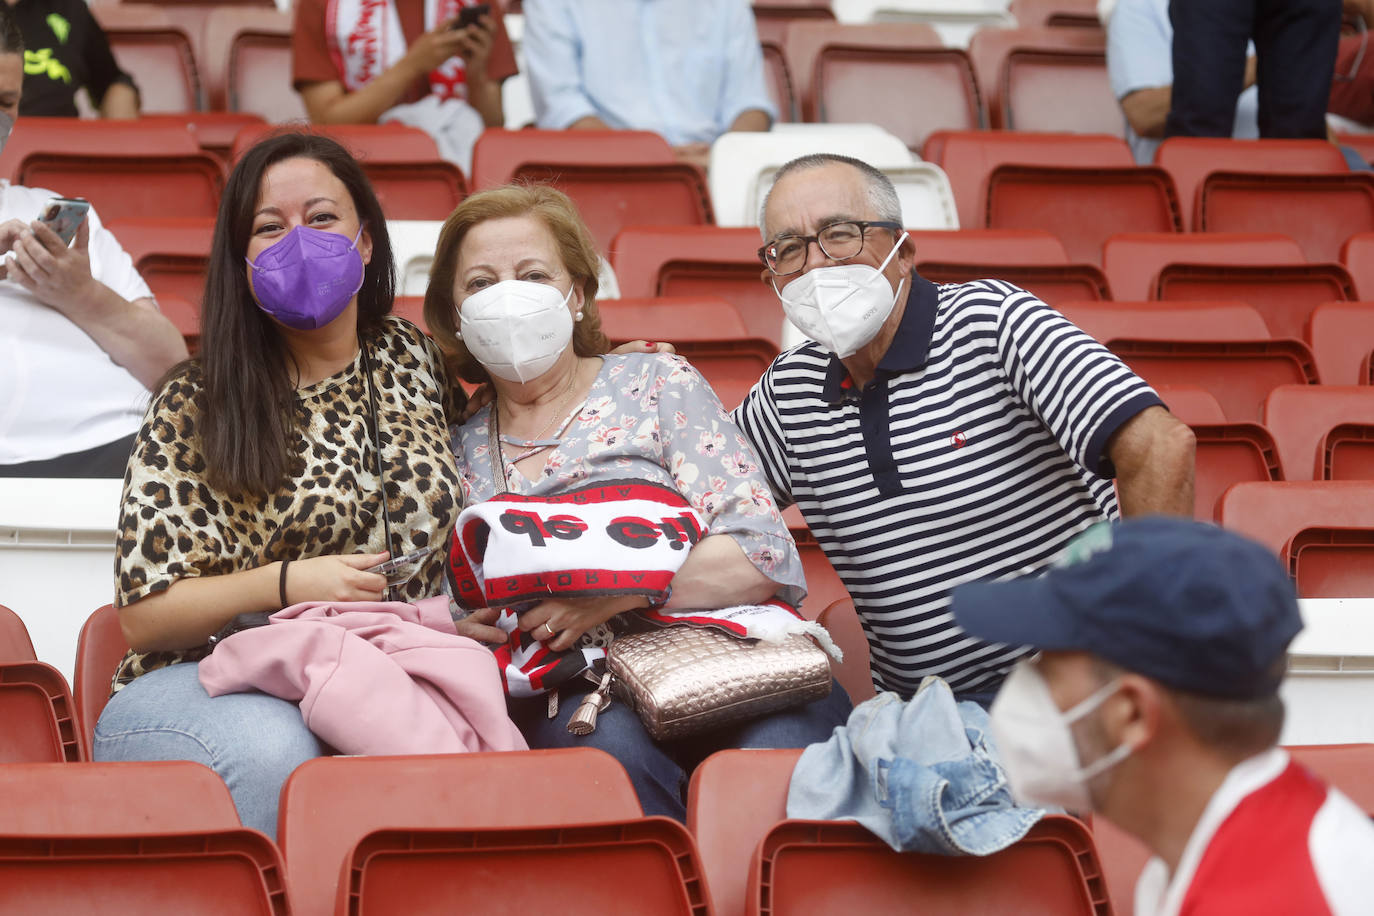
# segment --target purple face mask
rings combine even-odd
[[[282,324],[298,330],[316,329],[330,323],[341,314],[363,283],[364,265],[356,246],[362,229],[350,243],[346,236],[305,226],[297,226],[266,250],[259,254],[256,262],[245,258],[251,268],[250,287],[260,308]]]

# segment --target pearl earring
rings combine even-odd
[[[584,311],[580,310],[575,313],[575,321],[581,321],[584,316]]]

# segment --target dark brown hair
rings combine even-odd
[[[372,251],[358,295],[357,323],[360,339],[377,330],[394,303],[395,271],[384,214],[375,194],[359,163],[336,140],[301,130],[271,135],[248,150],[234,166],[223,192],[213,236],[202,311],[201,351],[197,361],[203,375],[200,435],[208,482],[225,492],[267,495],[281,486],[290,472],[297,421],[291,356],[273,320],[257,306],[249,287],[245,260],[261,179],[270,166],[291,158],[309,158],[324,164],[348,189],[360,222],[371,237]],[[185,363],[171,374],[185,371]]]
[[[424,304],[424,317],[429,330],[446,356],[450,373],[472,383],[490,382],[490,376],[457,335],[457,307],[453,296],[459,250],[468,232],[481,223],[495,219],[531,216],[541,221],[552,234],[563,264],[573,280],[584,291],[583,319],[574,325],[573,348],[578,357],[608,353],[611,345],[601,329],[598,311],[595,306],[600,260],[594,241],[571,200],[565,194],[547,185],[509,185],[477,193],[464,200],[445,222],[438,241]]]

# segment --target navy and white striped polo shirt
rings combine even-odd
[[[1047,566],[1078,531],[1118,512],[1105,445],[1113,432],[1137,412],[1162,402],[1150,387],[1101,345],[1027,291],[993,279],[938,287],[916,275],[895,337],[869,385],[855,389],[839,359],[814,341],[780,354],[734,415],[755,446],[780,505],[796,504],[853,598],[869,640],[875,685],[910,696],[925,675],[941,675],[958,692],[992,691],[1025,648],[984,642],[961,631],[949,612],[949,591],[957,584],[978,579],[1005,579],[1031,573]]]

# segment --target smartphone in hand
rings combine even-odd
[[[437,549],[433,546],[412,551],[399,557],[392,558],[366,569],[366,572],[380,574],[386,576],[388,587],[396,587],[409,581],[420,569],[421,562]]]
[[[52,198],[43,208],[39,221],[50,228],[65,244],[70,245],[90,209],[90,202],[82,199]]]
[[[489,15],[491,11],[490,3],[482,3],[467,7],[461,9],[455,22],[450,28],[454,30],[462,30],[472,25],[477,24],[481,17]]]

